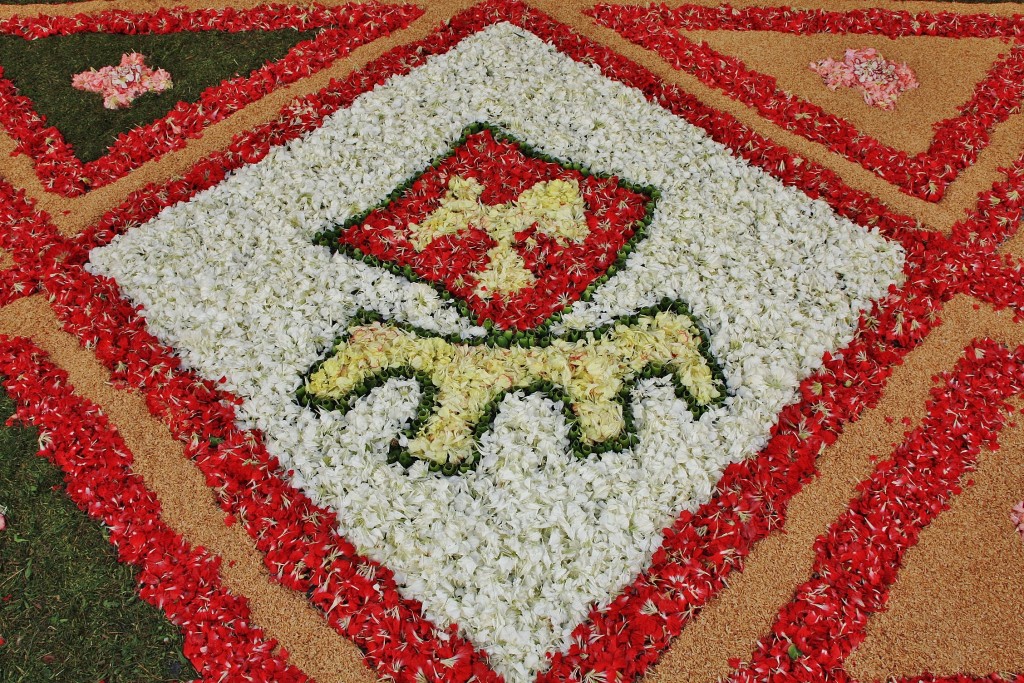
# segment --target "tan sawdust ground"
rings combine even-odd
[[[1010,167],[1019,160],[1024,149],[1024,113],[1016,113],[993,130],[989,146],[980,154],[977,163],[965,169],[956,180],[948,187],[945,195],[936,208],[946,213],[945,223],[936,223],[931,227],[945,233],[949,232],[954,223],[965,218],[968,213],[976,208],[980,193],[990,190],[995,183],[1005,180],[1005,174],[1002,170]]]
[[[975,483],[954,499],[950,507],[922,532],[918,544],[909,550],[891,593],[888,610],[870,621],[866,640],[848,660],[847,670],[862,681],[885,680],[891,675],[928,672],[938,675],[965,673],[984,676],[994,671],[1024,672],[1024,592],[1021,585],[1021,571],[1024,566],[1024,542],[1009,518],[1011,508],[1024,498],[1024,420],[1016,416],[1017,427],[1004,427],[998,450],[981,452],[977,470],[968,477]]]
[[[10,253],[5,250],[0,249],[0,271],[4,270],[14,265],[14,261]]]
[[[934,124],[958,114],[958,109],[971,98],[976,84],[984,78],[998,57],[1010,51],[1003,39],[962,39],[912,36],[894,39],[878,35],[844,35],[826,34],[796,35],[770,31],[699,31],[679,32],[696,43],[706,42],[715,51],[740,59],[748,68],[775,77],[779,88],[819,106],[826,112],[839,114],[859,130],[892,147],[915,154],[926,151],[934,138]],[[900,94],[895,111],[887,111],[865,103],[861,94],[853,88],[841,88],[835,91],[822,87],[822,78],[809,68],[809,64],[827,58],[842,60],[845,49],[874,48],[890,62],[906,62],[923,86]]]
[[[590,37],[651,68],[657,75],[690,91],[711,106],[731,113],[746,125],[815,162],[834,170],[851,186],[877,196],[898,211],[915,216],[930,228],[945,232],[974,205],[978,192],[989,188],[1000,177],[999,168],[1013,162],[1019,154],[1024,133],[1024,114],[1019,114],[995,129],[992,144],[981,153],[978,162],[949,187],[947,197],[937,204],[910,197],[866,169],[796,135],[787,132],[722,93],[703,85],[694,77],[673,69],[657,56],[622,39],[616,32],[595,25],[579,11],[593,4],[593,0],[532,0],[532,4]],[[361,48],[318,75],[284,88],[212,127],[184,149],[142,166],[128,177],[73,200],[45,192],[25,158],[5,162],[0,174],[29,193],[66,234],[76,233],[132,192],[150,182],[162,181],[183,172],[198,159],[225,146],[235,133],[273,118],[286,99],[318,90],[332,77],[343,76],[394,45],[421,37],[440,21],[473,2],[466,0],[457,2],[427,2],[428,14],[393,36]],[[4,133],[0,133],[0,155],[14,146]],[[830,8],[865,6],[862,2],[829,3]],[[922,9],[918,3],[898,3],[902,9]],[[253,0],[245,0],[237,5],[251,5]],[[121,6],[115,1],[102,6]],[[701,4],[715,4],[707,0],[702,0]]]
[[[678,638],[648,678],[659,683],[679,681],[709,682],[728,672],[728,658],[746,659],[792,592],[809,575],[813,540],[844,509],[856,486],[872,470],[871,456],[886,456],[905,431],[900,417],[920,420],[933,373],[952,367],[971,337],[990,336],[1008,343],[1020,343],[1024,336],[1008,315],[973,309],[972,299],[957,298],[943,309],[944,323],[896,371],[879,406],[855,423],[821,459],[821,475],[793,499],[785,531],[759,543],[744,569]],[[292,652],[292,661],[322,682],[372,680],[355,647],[335,634],[301,597],[271,582],[247,536],[236,526],[228,529],[195,467],[186,461],[165,428],[149,416],[140,397],[105,386],[106,372],[67,335],[55,331],[52,315],[38,297],[32,299],[32,316],[15,307],[0,309],[0,333],[12,326],[53,347],[57,363],[73,372],[72,383],[106,410],[136,453],[137,469],[160,495],[167,520],[186,538],[236,560],[235,569],[225,565],[225,582],[234,590],[251,597],[255,620]],[[934,205],[908,196],[865,169],[774,125],[746,106],[672,68],[659,57],[628,42],[579,13],[594,0],[530,0],[532,4],[590,38],[648,67],[657,75],[684,88],[714,108],[727,111],[754,130],[839,174],[849,185],[875,195],[897,210],[917,217],[930,228],[945,231],[975,205],[977,195],[1002,177],[998,169],[1014,162],[1024,147],[1024,113],[996,127],[991,144]],[[44,192],[27,158],[4,160],[0,174],[26,190],[67,234],[79,231],[141,186],[179,175],[201,157],[224,148],[235,133],[272,119],[288,99],[321,89],[330,78],[341,77],[394,46],[420,38],[473,1],[423,2],[429,13],[392,37],[365,46],[321,73],[275,93],[213,127],[182,150],[149,163],[126,178],[72,200]],[[924,64],[921,89],[905,95],[888,128],[886,115],[867,108],[857,96],[845,92],[833,100],[823,88],[814,92],[807,83],[806,53],[769,71],[786,87],[851,121],[884,142],[919,149],[926,145],[930,124],[956,110],[1001,49],[994,41],[971,41],[979,46],[959,67],[957,85],[928,88],[943,68],[952,68],[957,47],[935,48],[955,41],[922,38],[894,41],[884,56]],[[869,640],[852,659],[864,677],[920,673],[923,634],[910,617],[920,609],[921,581],[905,573],[894,590],[893,609],[872,623]],[[840,10],[876,6],[913,11],[953,11],[1007,15],[1021,11],[1020,6],[848,0],[789,0],[789,6]],[[120,8],[151,9],[167,4],[146,0],[104,0],[73,5],[0,6],[0,20],[13,14],[64,13]],[[192,7],[251,6],[258,0],[177,0],[172,4]],[[955,632],[962,645],[985,630],[966,625]],[[752,67],[758,68],[752,46],[731,47]],[[1006,251],[1024,257],[1023,236],[1007,245]],[[14,147],[9,138],[0,133],[0,159]],[[998,669],[999,660],[986,670],[985,654],[978,654],[979,674]],[[722,45],[735,39],[722,33],[708,39]],[[766,4],[749,0],[733,0],[733,6]],[[838,37],[829,36],[827,46],[830,53]],[[870,666],[890,660],[895,668]],[[973,597],[979,601],[993,597],[983,592]],[[697,4],[716,5],[716,0],[697,0]]]
[[[0,309],[0,334],[29,337],[50,356],[53,362],[68,372],[70,382],[77,393],[95,402],[116,426],[135,459],[132,468],[159,497],[164,521],[195,546],[203,546],[224,559],[220,572],[226,587],[249,598],[253,622],[288,650],[292,662],[322,683],[369,683],[376,678],[363,662],[356,646],[335,632],[308,602],[305,596],[272,582],[259,553],[240,525],[228,526],[200,470],[184,455],[182,445],[171,436],[167,426],[149,414],[143,397],[133,392],[115,390],[109,383],[109,374],[92,353],[82,349],[74,338],[63,330],[42,295],[35,295]]]
[[[814,559],[812,543],[846,508],[858,482],[870,475],[874,467],[871,457],[888,457],[907,429],[915,427],[923,417],[934,374],[952,368],[972,338],[989,337],[1014,345],[1024,343],[1024,327],[1013,324],[1011,314],[994,312],[985,305],[975,312],[973,299],[961,296],[947,304],[940,315],[944,321],[894,372],[878,405],[845,430],[838,441],[827,449],[819,460],[819,476],[805,487],[791,500],[784,533],[775,533],[759,543],[747,561],[743,573],[732,578],[729,584],[679,636],[646,679],[654,683],[710,683],[729,673],[728,659],[748,660],[760,638],[768,632],[781,606],[790,600],[796,587],[808,579]],[[903,425],[902,418],[910,418],[910,426]]]
[[[1011,163],[1019,156],[1024,140],[1019,134],[999,137],[1000,148],[996,146],[996,138],[1001,128],[1019,122],[1010,120],[996,127],[992,144],[981,152],[975,166],[964,171],[951,186],[947,197],[935,204],[907,195],[870,171],[831,152],[823,146],[786,131],[718,90],[707,87],[695,77],[674,69],[654,52],[636,46],[609,29],[597,25],[579,13],[579,8],[571,3],[561,3],[556,0],[533,0],[532,4],[537,5],[583,34],[644,65],[660,78],[678,85],[712,107],[729,113],[746,126],[808,159],[834,171],[853,188],[867,192],[879,198],[894,210],[916,217],[930,229],[948,232],[954,223],[962,218],[966,210],[974,208],[977,193],[988,188],[1002,176],[998,169]],[[1017,114],[1012,118],[1020,120],[1017,132],[1024,131],[1024,114]],[[845,3],[821,3],[832,10]],[[593,0],[583,0],[582,5],[591,6]],[[962,185],[963,189],[955,194],[954,189]],[[699,4],[717,4],[703,1]],[[936,10],[934,3],[929,9]]]
[[[765,6],[785,6],[795,9],[826,9],[832,11],[846,11],[864,8],[882,8],[912,12],[932,11],[930,12],[946,11],[967,14],[980,13],[1007,16],[1021,13],[1019,5],[1012,2],[974,3],[912,1],[894,0],[789,0],[785,2],[771,3],[764,0],[731,0],[728,4],[734,7]],[[620,4],[648,5],[655,4],[673,7],[690,4],[712,6],[723,4],[720,0],[637,0],[622,0]],[[609,0],[590,0],[592,4]]]

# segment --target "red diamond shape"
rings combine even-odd
[[[617,259],[624,260],[630,249],[623,248],[640,237],[653,203],[653,190],[631,186],[616,178],[592,173],[576,165],[564,165],[485,125],[470,126],[449,154],[433,164],[379,206],[316,238],[318,242],[410,278],[432,283],[444,296],[453,295],[467,316],[500,329],[522,331],[536,327],[593,290],[601,278],[614,274]],[[469,205],[498,216],[519,210],[525,218],[503,248],[495,235],[500,231],[485,220],[469,219],[461,230],[424,238],[418,228],[458,195],[458,183],[476,187]],[[526,195],[556,180],[578,192],[584,210],[575,235],[567,235],[545,228],[544,221],[523,208]],[[497,258],[508,258],[530,283],[513,290],[489,290],[487,273],[494,272]]]

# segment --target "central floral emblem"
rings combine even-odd
[[[486,266],[476,273],[473,294],[480,299],[488,300],[496,296],[508,299],[520,291],[535,286],[538,278],[527,266],[523,255],[539,245],[538,239],[548,238],[555,248],[563,249],[571,243],[582,244],[591,233],[585,219],[585,206],[577,180],[555,180],[539,182],[511,202],[488,206],[481,199],[485,188],[475,179],[456,176],[449,180],[448,189],[439,208],[432,212],[422,224],[409,224],[410,240],[418,253],[425,251],[443,237],[468,235],[474,230],[482,230],[496,244],[486,252]],[[466,278],[460,275],[452,283],[461,289],[466,285]]]
[[[574,453],[580,458],[636,445],[630,394],[639,378],[666,377],[696,415],[724,396],[724,383],[704,337],[682,302],[667,300],[595,330],[549,332],[559,313],[616,271],[616,260],[625,260],[629,244],[641,237],[657,193],[555,161],[484,125],[469,126],[450,154],[390,196],[384,204],[318,237],[316,241],[413,279],[432,283],[446,298],[454,295],[463,312],[486,328],[487,335],[469,340],[435,335],[403,325],[381,321],[376,314],[360,314],[326,359],[312,368],[297,395],[301,404],[344,410],[376,387],[397,378],[418,380],[422,392],[418,414],[408,429],[391,443],[390,459],[409,466],[419,459],[448,474],[467,471],[477,460],[476,440],[489,428],[506,393],[540,391],[562,404]]]
[[[534,329],[585,295],[617,270],[646,226],[657,193],[608,176],[591,173],[575,164],[563,165],[484,124],[469,126],[451,152],[394,192],[381,205],[318,237],[317,242],[413,279],[432,283],[445,297],[454,296],[466,316],[489,328],[518,331]]]
[[[373,599],[350,601],[334,570],[294,570],[334,622],[398,645],[394,654],[364,638],[360,643],[392,673],[487,678],[482,659],[508,682],[571,678],[585,656],[604,667],[603,634],[621,633],[619,616],[644,617],[661,585],[622,590],[646,569],[682,510],[705,505],[729,465],[757,455],[786,406],[801,398],[801,382],[852,339],[862,316],[902,278],[903,250],[875,230],[866,230],[756,168],[634,90],[569,57],[519,27],[502,22],[465,37],[443,57],[428,58],[325,118],[323,125],[90,253],[90,272],[115,279],[131,306],[144,306],[147,327],[187,365],[241,399],[235,414],[297,488],[335,514],[317,525],[318,535],[344,539],[391,571],[398,590],[373,597],[386,572],[364,582]],[[274,522],[272,559],[323,548]],[[405,640],[379,615],[395,606],[429,619]],[[309,525],[288,489],[274,482],[272,507],[299,526]],[[480,126],[457,140],[466,124],[490,117],[562,162]],[[787,475],[725,481],[723,501]],[[601,624],[594,639],[572,637],[590,614]],[[502,256],[531,274],[520,281],[501,275]],[[734,533],[724,526],[713,547],[727,553]],[[248,454],[248,446],[230,441],[212,453]],[[609,618],[594,605],[627,606]],[[266,486],[239,489],[265,499]],[[456,633],[482,652],[476,660]],[[658,563],[650,576],[673,578]],[[729,376],[725,387],[711,359]],[[617,179],[658,186],[658,192]],[[579,229],[579,194],[586,230]],[[412,467],[389,464],[389,454]]]

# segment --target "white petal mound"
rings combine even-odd
[[[441,625],[456,623],[510,681],[528,680],[546,666],[545,652],[565,647],[570,632],[593,604],[605,605],[648,564],[665,528],[682,511],[704,503],[727,464],[756,455],[782,407],[794,400],[799,381],[820,366],[823,353],[849,343],[861,312],[901,277],[903,254],[899,246],[838,216],[825,204],[784,186],[633,90],[561,54],[531,34],[500,23],[466,39],[453,50],[357,99],[308,136],[273,151],[264,159],[92,253],[90,270],[115,278],[126,296],[142,306],[151,330],[203,376],[227,379],[226,387],[245,399],[239,413],[243,426],[264,430],[270,451],[295,472],[293,483],[336,512],[339,528],[364,553],[394,569],[405,595],[422,601],[428,617]],[[644,381],[634,393],[640,445],[632,449],[579,461],[569,453],[568,428],[558,407],[542,395],[509,394],[480,446],[482,457],[476,470],[454,478],[386,462],[387,446],[413,415],[421,392],[413,380],[393,380],[361,399],[346,413],[317,413],[294,402],[300,378],[317,361],[359,308],[429,330],[468,336],[482,332],[428,287],[312,245],[313,235],[382,201],[395,187],[447,150],[468,123],[488,121],[553,157],[658,188],[662,195],[646,238],[636,246],[625,267],[564,317],[562,327],[589,328],[669,298],[686,300],[726,375],[730,397],[696,421],[665,381]]]

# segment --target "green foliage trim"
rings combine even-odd
[[[712,354],[708,337],[697,325],[684,302],[665,299],[656,306],[648,307],[628,316],[622,316],[607,325],[588,331],[576,331],[564,337],[546,337],[516,345],[546,347],[556,339],[572,342],[588,338],[597,338],[619,325],[634,326],[639,318],[653,316],[660,312],[668,312],[688,316],[699,335],[698,351],[710,368],[719,397],[704,405],[698,403],[693,395],[678,379],[670,364],[652,363],[624,383],[616,399],[622,410],[624,427],[616,436],[599,443],[588,443],[583,439],[582,430],[572,410],[569,396],[561,386],[547,381],[536,382],[526,387],[515,387],[502,392],[489,402],[482,417],[474,426],[474,454],[462,463],[440,463],[423,460],[431,471],[451,475],[462,474],[475,469],[480,460],[479,439],[492,428],[502,402],[507,395],[541,393],[562,404],[562,413],[569,427],[569,436],[573,455],[582,459],[635,446],[640,442],[636,433],[631,394],[640,380],[668,377],[673,386],[676,397],[685,400],[695,419],[724,401],[727,394],[724,373]],[[306,407],[345,413],[360,399],[393,379],[413,379],[420,383],[421,395],[415,417],[402,433],[408,438],[413,438],[437,407],[438,389],[427,374],[408,367],[387,368],[361,382],[343,397],[336,399],[316,396],[307,391],[309,379],[331,356],[334,349],[347,341],[349,335],[347,331],[331,347],[324,358],[313,365],[302,378],[302,383],[296,393],[296,402]],[[439,337],[452,344],[484,344],[508,348],[505,336],[497,338],[466,340],[435,334],[407,324],[390,322],[393,326],[426,338]],[[418,460],[394,438],[389,448],[388,461],[409,468]],[[352,318],[348,330],[384,320],[376,312],[361,310]]]
[[[539,151],[490,124],[478,122],[467,126],[447,151],[437,157],[422,171],[395,188],[382,202],[334,227],[321,232],[312,239],[314,243],[372,266],[381,268],[410,281],[427,285],[434,289],[443,300],[452,303],[463,317],[478,322],[477,316],[462,299],[454,296],[442,285],[420,277],[411,267],[381,260],[356,248],[339,241],[341,234],[352,227],[361,224],[372,212],[384,208],[401,197],[429,169],[434,169],[447,159],[473,135],[486,130],[497,140],[516,145],[524,155],[580,172],[584,175],[607,180],[614,176],[593,172],[581,164],[565,162]],[[635,184],[615,177],[619,185],[634,192],[648,197],[645,215],[632,226],[634,233],[620,249],[616,258],[606,271],[585,289],[579,300],[586,301],[590,299],[594,291],[625,266],[626,261],[638,243],[646,236],[660,192],[653,187]],[[492,320],[486,318],[481,324],[487,331],[486,336],[478,339],[457,339],[461,343],[486,343],[497,346],[527,345],[548,335],[552,327],[560,323],[564,311],[572,307],[572,303],[565,309],[554,313],[538,326],[526,331],[496,329]]]

